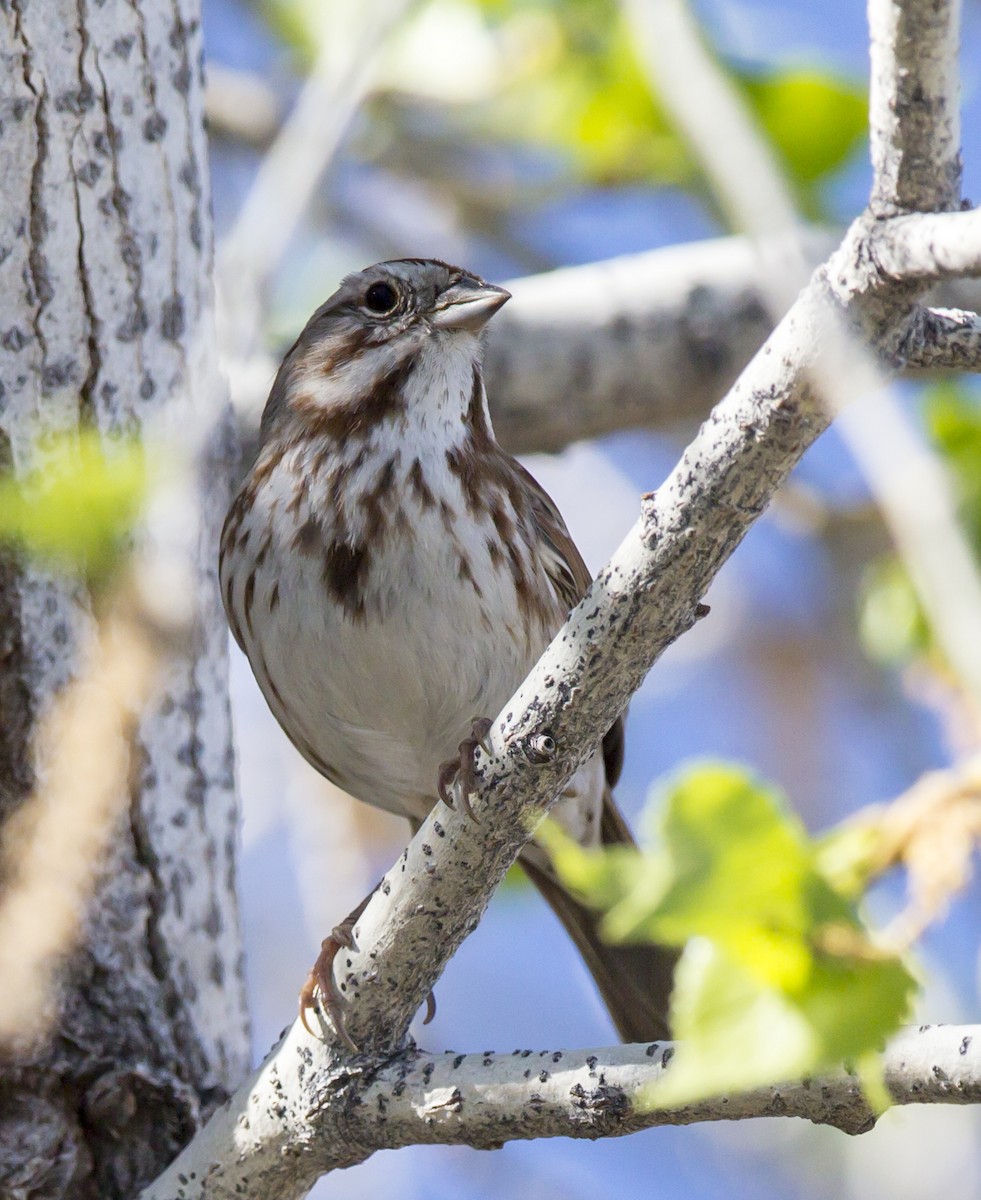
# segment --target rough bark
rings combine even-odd
[[[5,1053],[0,1069],[0,1194],[12,1197],[124,1197],[156,1174],[239,1080],[247,1063],[246,1023],[234,889],[235,808],[226,679],[226,638],[214,580],[216,525],[227,489],[229,442],[213,349],[210,267],[212,252],[202,109],[201,42],[198,0],[143,5],[134,0],[3,0],[0,159],[5,198],[0,221],[0,432],[6,463],[23,473],[44,436],[94,425],[107,441],[209,412],[212,425],[199,495],[202,527],[190,531],[195,613],[188,653],[168,670],[164,691],[141,719],[131,762],[131,790],[87,916],[84,939],[65,972],[57,1022],[46,1044]],[[44,776],[44,763],[33,763],[29,742],[39,717],[74,670],[73,646],[92,619],[85,590],[5,560],[0,571],[3,655],[0,679],[0,805],[9,813]]]

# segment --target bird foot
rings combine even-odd
[[[478,747],[489,755],[491,751],[488,735],[494,722],[487,718],[475,718],[471,724],[471,735],[460,742],[457,758],[446,761],[438,768],[437,787],[439,798],[451,809],[455,809],[458,801],[465,813],[476,823],[480,822],[470,803],[470,795],[476,786],[475,758]]]
[[[337,955],[343,950],[356,948],[354,933],[355,926],[377,887],[323,940],[320,952],[299,994],[299,1017],[306,1031],[313,1037],[317,1037],[308,1020],[308,1013],[319,1008],[326,1014],[340,1041],[353,1053],[357,1053],[359,1048],[346,1029],[342,996],[334,979],[333,966]],[[422,1024],[429,1024],[437,1012],[434,994],[429,992],[426,1002],[426,1015]]]

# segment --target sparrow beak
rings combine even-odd
[[[478,331],[511,296],[507,290],[469,276],[465,276],[439,295],[431,317],[432,324],[440,329]]]

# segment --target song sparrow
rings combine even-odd
[[[440,796],[452,797],[456,747],[482,735],[473,718],[496,716],[590,584],[587,570],[555,505],[524,468],[500,448],[491,429],[481,371],[480,330],[510,293],[440,261],[405,259],[378,264],[350,276],[314,314],[282,362],[263,415],[258,455],[227,515],[221,542],[220,583],[230,625],[274,714],[298,750],[317,770],[354,796],[420,823]],[[666,1012],[674,954],[654,947],[608,945],[598,935],[596,917],[566,892],[534,842],[521,855],[522,864],[571,934],[592,973],[622,1038],[639,1041],[667,1036]],[[622,762],[623,724],[618,721],[552,811],[582,844],[631,842],[631,835],[610,794]],[[328,940],[312,977],[337,1022],[331,960],[352,929],[357,913]],[[301,996],[301,1013],[313,997],[310,983]]]

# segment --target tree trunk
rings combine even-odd
[[[226,673],[226,638],[214,575],[216,536],[228,485],[229,439],[212,329],[212,236],[202,115],[201,37],[198,0],[140,4],[139,0],[0,0],[3,63],[0,162],[5,191],[0,227],[0,455],[16,473],[27,469],[40,436],[94,426],[107,441],[211,414],[193,534],[194,628],[186,656],[169,667],[163,692],[141,719],[130,767],[130,792],[88,912],[81,944],[65,973],[55,1027],[45,1045],[7,1055],[0,1067],[0,1196],[124,1198],[155,1176],[243,1075],[248,1053],[240,936],[234,891],[235,803]],[[92,619],[85,591],[7,560],[0,565],[0,815],[8,816],[44,778],[44,763],[32,759],[31,735],[52,697],[72,676],[79,637]]]

